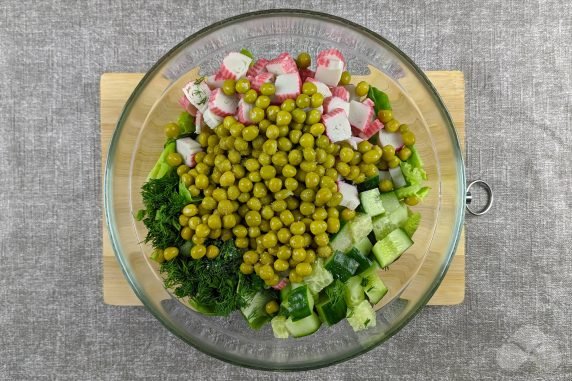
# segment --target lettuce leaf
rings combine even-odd
[[[380,109],[381,110],[392,110],[391,105],[387,94],[373,86],[370,86],[367,96],[367,98],[371,99],[374,103],[374,108],[376,116]]]

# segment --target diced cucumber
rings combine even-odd
[[[408,211],[410,212],[408,217],[406,221],[401,225],[401,227],[410,238],[411,238],[417,229],[420,223],[421,217],[420,213],[416,212],[414,212]]]
[[[380,181],[379,179],[379,175],[375,175],[368,178],[361,183],[357,184],[358,193],[359,192],[363,192],[369,190],[374,189],[378,187]]]
[[[322,260],[318,259],[315,263],[313,267],[313,271],[311,275],[304,278],[304,282],[308,287],[312,293],[316,294],[323,290],[324,288],[332,283],[334,279],[331,273],[324,268],[324,264]]]
[[[421,189],[421,185],[416,184],[404,187],[395,190],[395,194],[397,198],[401,200],[407,197],[412,196],[417,194],[417,192]]]
[[[381,267],[384,268],[392,263],[404,253],[407,249],[413,245],[413,242],[407,234],[403,230],[398,228],[393,231],[380,241],[375,244],[372,250],[375,257]]]
[[[266,303],[272,299],[272,295],[268,291],[264,290],[256,293],[248,303],[247,305],[241,308],[241,312],[251,328],[255,329],[259,329],[261,327],[267,322],[271,320],[271,316],[266,313],[265,308]]]
[[[384,215],[374,217],[372,221],[373,225],[373,229],[375,236],[375,242],[376,242],[384,238],[388,234],[399,226],[394,225],[388,216]]]
[[[368,236],[368,240],[369,238],[370,242],[372,245],[376,243],[377,241],[374,231],[372,231]]]
[[[333,325],[337,323],[346,317],[347,310],[347,306],[345,301],[343,297],[333,299],[325,295],[324,295],[316,305],[316,310],[321,320],[328,325]]]
[[[385,295],[388,291],[388,289],[380,278],[378,270],[379,270],[379,265],[378,267],[377,262],[361,275],[362,279],[362,284],[364,284],[364,291],[368,299],[372,305],[377,304]]]
[[[348,250],[352,245],[352,240],[350,231],[348,223],[342,226],[339,232],[332,238],[330,242],[330,246],[333,251],[340,251],[344,252]]]
[[[365,255],[362,254],[357,248],[353,247],[345,254],[349,257],[353,259],[357,262],[359,263],[359,267],[356,269],[355,274],[356,275],[360,274],[367,270],[367,269],[371,267],[372,263],[370,259]]]
[[[312,314],[312,312],[314,305],[314,300],[307,285],[305,285],[292,289],[288,297],[289,317],[292,321],[296,321],[304,318]]]
[[[348,313],[347,318],[348,322],[356,332],[372,327],[376,327],[376,316],[375,312],[369,302],[364,300],[354,307],[348,309]]]
[[[408,210],[407,206],[403,203],[401,203],[398,208],[393,211],[389,216],[391,223],[397,227],[404,223],[407,220],[408,216]]]
[[[374,217],[372,221],[374,234],[375,234],[376,242],[384,238],[388,234],[394,230],[399,227],[406,221],[408,217],[408,213],[407,208],[404,203],[399,203],[396,209],[394,209],[391,213],[387,213],[383,215]]]
[[[372,220],[370,215],[363,213],[358,213],[353,220],[349,222],[349,228],[351,237],[353,243],[357,242],[370,233],[373,229]]]
[[[301,337],[309,335],[317,331],[321,325],[321,321],[315,313],[314,313],[302,319],[295,321],[294,322],[290,316],[286,321],[285,326],[289,333],[294,337]]]
[[[361,203],[366,213],[373,217],[384,213],[385,211],[380,196],[380,192],[378,188],[376,188],[361,193],[359,194]]]
[[[276,338],[285,339],[289,337],[289,333],[286,327],[286,323],[287,319],[285,316],[275,316],[271,321],[271,325],[273,332],[273,333]]]
[[[346,287],[346,291],[344,296],[346,304],[351,307],[355,306],[365,299],[364,290],[362,284],[362,280],[361,276],[354,276],[350,278],[345,282]]]
[[[399,199],[396,197],[395,192],[392,191],[390,192],[381,193],[380,198],[381,200],[386,213],[390,213],[397,209],[400,205]]]
[[[353,248],[357,249],[362,255],[367,256],[368,256],[372,249],[373,245],[369,238],[364,236],[361,240],[354,244]]]
[[[392,180],[391,176],[389,172],[390,171],[381,171],[381,169],[378,173],[379,178],[380,182],[383,180]]]
[[[348,279],[355,274],[355,272],[360,264],[340,251],[336,251],[330,258],[328,258],[325,264],[325,269],[329,271],[333,275],[334,279],[340,279],[343,283]]]
[[[288,295],[290,294],[292,287],[291,283],[288,283],[287,285],[280,290],[280,300],[285,301],[288,299]]]

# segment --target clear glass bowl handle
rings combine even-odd
[[[492,189],[488,183],[483,180],[475,180],[469,183],[466,188],[466,208],[469,213],[476,216],[480,216],[486,214],[491,208],[493,204],[494,199],[494,195]],[[468,206],[471,204],[473,197],[471,192],[471,188],[475,185],[478,185],[486,191],[487,195],[487,202],[485,206],[480,210],[473,210]]]

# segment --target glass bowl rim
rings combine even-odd
[[[453,239],[449,246],[447,255],[439,273],[427,292],[417,302],[406,316],[395,326],[388,330],[383,339],[368,346],[365,346],[354,352],[334,358],[299,366],[295,369],[268,366],[227,358],[223,355],[202,347],[178,332],[178,328],[163,318],[161,314],[152,307],[145,293],[140,289],[123,256],[120,246],[117,241],[118,235],[115,225],[112,194],[113,172],[111,165],[125,121],[135,101],[159,68],[181,48],[189,43],[222,27],[238,22],[256,18],[288,16],[301,17],[308,17],[341,24],[368,36],[381,45],[384,45],[394,51],[400,59],[410,66],[426,87],[444,117],[446,126],[453,144],[454,156],[461,171],[457,173],[459,179],[457,192],[460,201],[465,195],[465,167],[457,133],[450,115],[438,92],[422,70],[404,53],[387,39],[363,26],[338,16],[320,12],[298,9],[269,9],[240,14],[213,23],[188,36],[168,51],[148,70],[130,95],[122,110],[111,139],[106,160],[103,191],[104,195],[105,223],[111,240],[111,244],[122,271],[132,289],[148,311],[172,333],[194,348],[210,356],[231,364],[258,370],[283,371],[299,371],[317,369],[346,361],[368,352],[382,344],[398,332],[417,315],[433,295],[441,283],[450,265],[453,255],[456,251],[464,218],[464,203],[459,203],[453,231]]]

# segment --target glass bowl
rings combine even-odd
[[[216,23],[192,35],[177,45],[155,64],[138,85],[129,99],[118,122],[110,147],[105,171],[104,196],[106,219],[114,250],[126,277],[134,291],[148,309],[173,333],[192,346],[212,356],[231,363],[254,368],[277,370],[297,370],[317,368],[346,360],[363,353],[382,343],[404,326],[430,299],[446,272],[457,245],[464,215],[465,191],[465,177],[461,151],[452,121],[443,103],[423,72],[401,51],[381,36],[344,19],[321,13],[297,10],[272,10],[245,14]],[[140,188],[162,149],[164,124],[175,119],[181,110],[177,103],[183,84],[200,75],[215,72],[225,53],[247,48],[256,56],[272,57],[283,51],[294,53],[307,50],[313,57],[320,50],[333,47],[342,50],[355,82],[363,78],[388,93],[397,119],[408,124],[417,136],[417,147],[424,160],[432,190],[423,203],[414,208],[422,213],[422,224],[414,236],[415,244],[381,276],[391,291],[377,307],[377,322],[375,327],[357,333],[344,321],[332,327],[326,327],[306,338],[282,340],[274,339],[269,325],[258,331],[251,330],[238,312],[227,318],[203,316],[181,302],[165,290],[156,265],[148,259],[152,247],[141,243],[146,233],[144,225],[132,217],[142,206]]]

